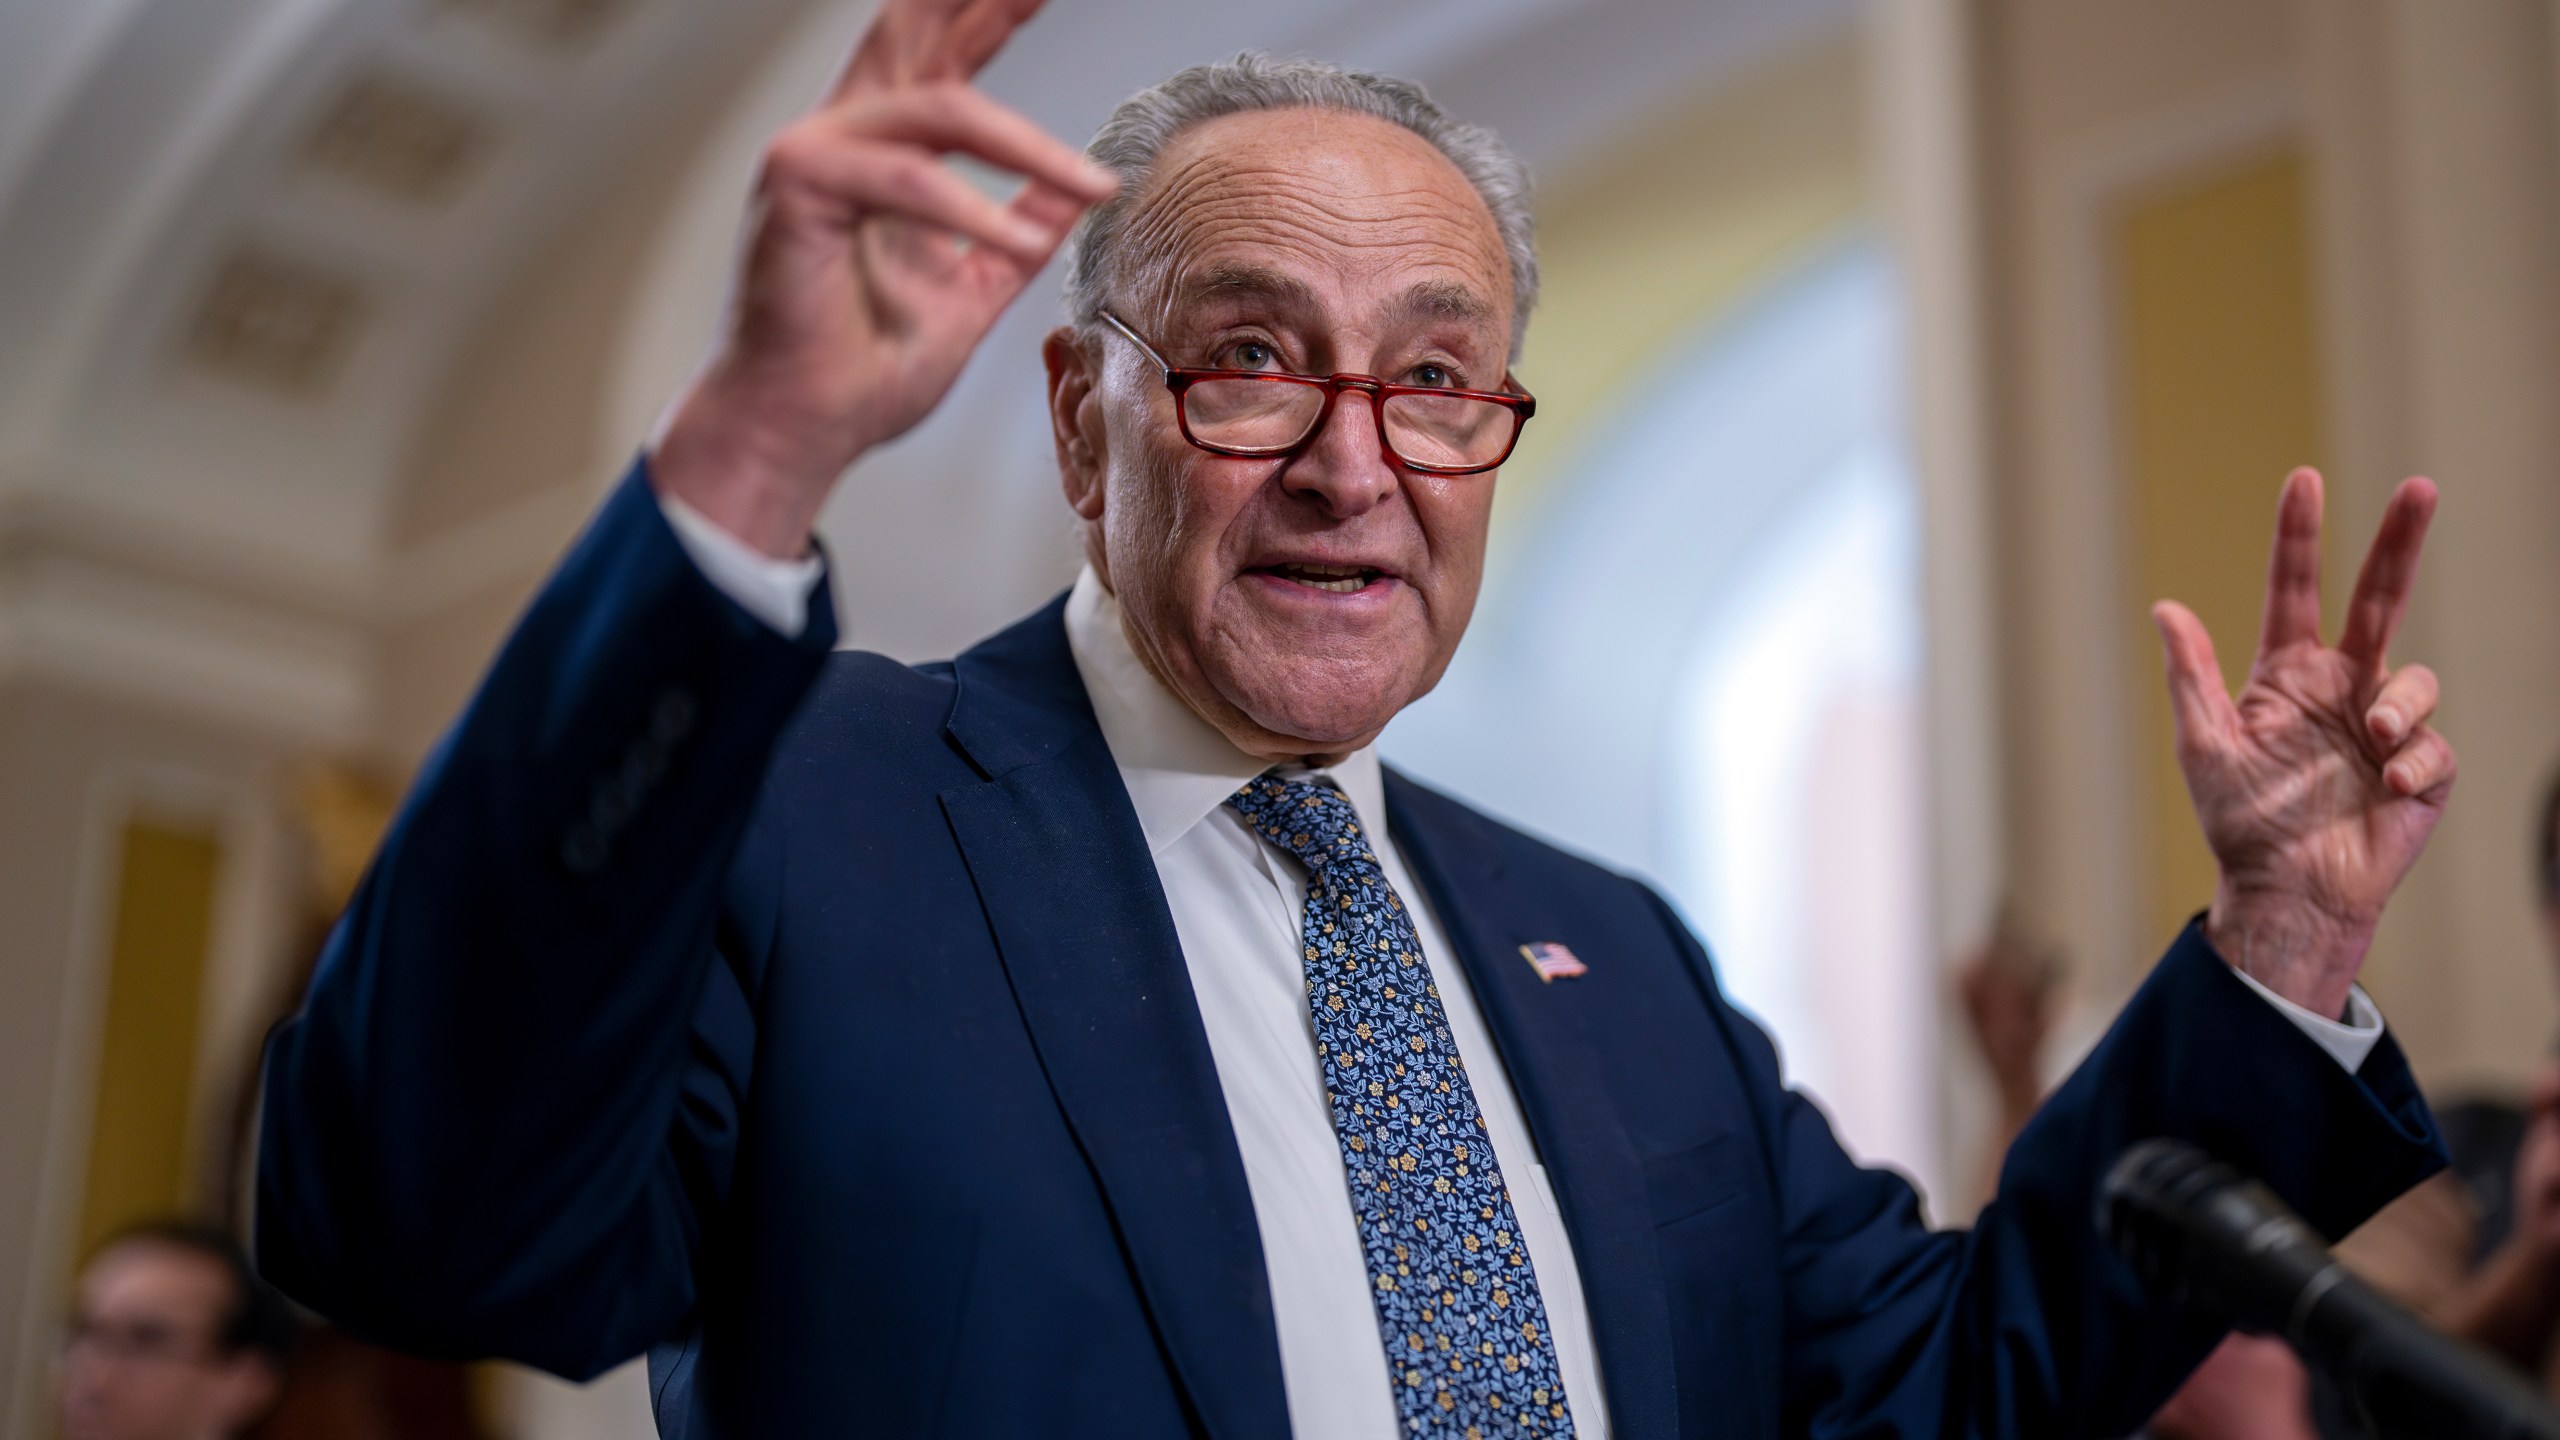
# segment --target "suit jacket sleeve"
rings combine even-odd
[[[458,1356],[502,1354],[576,1377],[596,1373],[678,1329],[693,1304],[694,1253],[721,1185],[753,1031],[735,965],[754,963],[753,906],[724,905],[724,883],[743,843],[771,749],[833,643],[832,611],[822,591],[804,634],[786,640],[716,591],[686,559],[636,465],[521,620],[461,718],[424,766],[369,873],[327,942],[304,1006],[268,1042],[256,1232],[263,1267],[291,1293],[357,1332],[408,1349]]]
[[[1782,1391],[1785,1434],[1815,1436],[2117,1437],[2137,1430],[2223,1333],[2191,1312],[2152,1300],[2094,1231],[2097,1181],[2126,1146],[2157,1135],[2186,1139],[2261,1180],[2333,1241],[2445,1162],[2440,1140],[2398,1045],[2387,1035],[2354,1075],[2244,985],[2190,924],[2091,1054],[2011,1146],[1996,1197],[1969,1232],[1930,1230],[1907,1181],[1850,1161],[1813,1103],[1784,1087],[1768,1037],[1719,1001],[1720,1016],[1743,1056],[1779,1198],[1785,1304]]]

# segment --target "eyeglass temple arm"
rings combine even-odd
[[[1147,359],[1168,376],[1173,368],[1165,358],[1130,326],[1106,308],[1097,312],[1100,318],[1136,346]]]

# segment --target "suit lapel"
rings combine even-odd
[[[1523,930],[1507,907],[1498,848],[1453,807],[1390,771],[1386,785],[1391,835],[1429,896],[1486,1017],[1558,1194],[1592,1319],[1613,1434],[1623,1440],[1652,1440],[1677,1434],[1678,1420],[1668,1313],[1641,1164],[1611,1103],[1606,1075],[1572,998],[1543,983],[1516,950],[1521,943],[1548,937]]]
[[[1061,605],[1053,605],[955,661],[959,689],[947,730],[987,779],[940,796],[985,908],[1014,993],[1057,1099],[1104,1192],[1159,1336],[1206,1433],[1224,1440],[1286,1440],[1289,1420],[1256,1217],[1204,1028],[1149,849],[1065,646]]]

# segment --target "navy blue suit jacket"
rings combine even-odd
[[[433,1354],[511,1357],[577,1377],[649,1350],[662,1429],[681,1436],[1280,1437],[1289,1425],[1257,1226],[1218,1080],[1150,854],[1072,664],[1055,604],[944,665],[832,653],[827,604],[802,638],[783,639],[720,596],[689,564],[635,470],[536,601],[418,783],[268,1060],[257,1231],[269,1275],[358,1334]],[[2442,1163],[2432,1121],[2390,1039],[2352,1077],[2235,978],[2192,928],[2010,1154],[1999,1197],[1971,1232],[1932,1232],[1902,1179],[1851,1164],[1813,1104],[1784,1088],[1769,1039],[1723,1001],[1704,952],[1656,894],[1391,774],[1388,819],[1478,996],[1557,1190],[1582,1274],[1615,1433],[1627,1440],[1759,1436],[2111,1435],[2132,1429],[2215,1339],[2208,1327],[2149,1303],[2091,1233],[2093,1182],[2129,1141],[2183,1135],[2258,1175],[2333,1236]],[[1559,939],[1590,965],[1587,977],[1544,984],[1514,947]]]

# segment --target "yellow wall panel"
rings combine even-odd
[[[2211,897],[2216,872],[2192,814],[2175,759],[2158,643],[2146,616],[2151,599],[2173,597],[2195,609],[2214,639],[2226,680],[2237,686],[2254,656],[2277,488],[2291,467],[2324,464],[2325,447],[2303,160],[2288,150],[2146,198],[2124,211],[2117,235],[2121,347],[2119,410],[2125,436],[2127,561],[2138,606],[2129,606],[2142,721],[2137,732],[2147,825],[2145,914],[2160,942]]]
[[[205,969],[220,858],[218,838],[207,831],[136,818],[125,826],[117,887],[89,1154],[80,1220],[79,1250],[82,1254],[121,1226],[181,1211],[190,1198],[188,1129]]]

